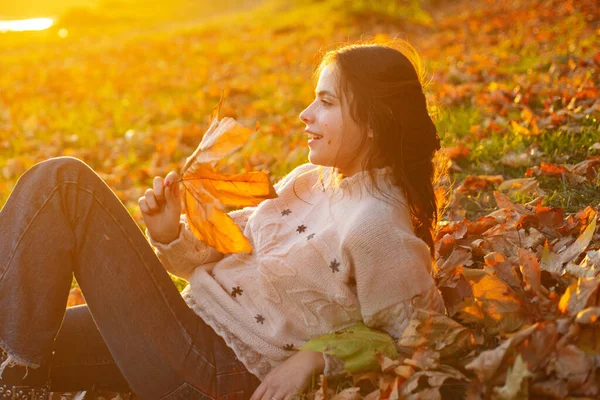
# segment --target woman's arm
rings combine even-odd
[[[199,240],[190,230],[185,214],[181,214],[180,219],[179,236],[173,241],[167,244],[156,241],[146,228],[146,235],[149,241],[155,249],[155,253],[162,263],[166,270],[179,277],[188,280],[195,268],[207,264],[216,262],[223,258],[222,254],[212,247]],[[243,232],[244,231],[248,218],[254,211],[256,207],[248,207],[228,213]]]
[[[411,233],[391,224],[387,221],[373,219],[362,224],[349,232],[342,243],[342,257],[352,268],[353,277],[356,282],[356,290],[364,323],[371,328],[385,331],[395,339],[399,338],[411,319],[416,308],[430,309],[445,314],[444,302],[430,274],[432,263],[428,247],[425,242]],[[325,354],[325,375],[337,375],[342,373],[343,363],[337,357]]]
[[[185,215],[181,213],[179,227],[179,234],[176,239],[168,243],[162,243],[151,236],[150,232],[146,228],[146,235],[153,246],[158,257],[161,261],[166,269],[173,274],[184,279],[188,280],[195,268],[207,264],[218,261],[224,256],[220,252],[196,238],[190,230]],[[240,228],[244,232],[248,219],[256,209],[255,206],[233,211],[228,214]],[[278,193],[300,173],[313,167],[311,164],[303,164],[295,169],[274,185],[274,189]]]

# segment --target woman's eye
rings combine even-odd
[[[320,100],[321,102],[324,106],[328,106],[332,104],[331,103],[326,101],[322,99]]]

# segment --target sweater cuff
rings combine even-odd
[[[343,361],[338,358],[337,356],[325,353],[323,355],[325,362],[325,367],[323,373],[326,377],[330,378],[337,377],[341,375],[345,374],[344,369],[344,365]]]
[[[179,235],[176,239],[171,242],[167,244],[158,242],[153,239],[150,234],[146,227],[145,233],[153,247],[155,247],[160,253],[165,254],[169,254],[178,255],[185,254],[189,246],[189,242],[186,242],[185,238],[185,234],[186,230],[184,222],[180,222],[179,227]]]

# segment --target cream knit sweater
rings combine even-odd
[[[164,267],[173,274],[190,281],[181,294],[188,305],[221,336],[248,370],[262,380],[277,365],[290,357],[297,348],[312,338],[353,325],[362,320],[368,326],[385,331],[397,339],[406,326],[415,307],[444,311],[443,301],[431,277],[431,260],[427,245],[412,232],[408,208],[395,206],[372,194],[367,173],[363,172],[343,179],[338,185],[328,185],[331,168],[323,168],[324,180],[319,180],[317,166],[307,163],[296,168],[274,187],[280,197],[230,213],[254,248],[252,254],[223,255],[200,241],[191,232],[183,215],[179,238],[167,245],[156,242],[146,233]],[[376,169],[377,184],[388,194],[406,202],[400,189],[390,183],[391,169]],[[325,355],[325,375],[336,375],[342,372],[342,364],[336,357]]]

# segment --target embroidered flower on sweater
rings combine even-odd
[[[340,262],[335,259],[330,263],[329,268],[331,268],[333,273],[338,272],[339,272],[339,268],[338,267],[340,266]]]
[[[231,294],[234,298],[238,295],[242,295],[243,291],[239,286],[235,286],[237,287],[232,287],[232,292]]]
[[[264,324],[264,322],[265,318],[262,315],[258,314],[258,315],[254,317],[256,319],[257,323]]]
[[[290,209],[286,209],[282,211],[281,210],[281,214],[282,216],[286,216],[290,214],[291,214],[292,211]]]
[[[315,233],[313,233],[307,236],[307,241],[311,239],[315,236]]]
[[[305,225],[301,225],[297,227],[296,231],[299,233],[303,233],[307,228]]]

